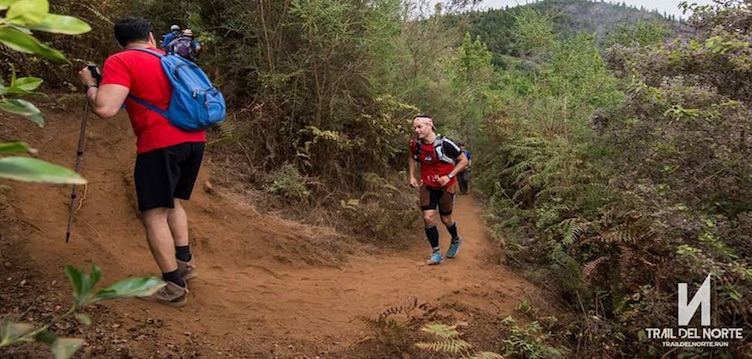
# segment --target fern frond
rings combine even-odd
[[[365,323],[367,328],[375,332],[399,331],[402,329],[399,325],[395,320],[391,319],[381,318],[375,319],[363,316],[358,316],[355,318]]]
[[[539,187],[543,187],[547,182],[548,181],[548,177],[545,173],[539,172],[540,173],[531,174],[529,177],[529,181],[532,186]]]
[[[556,197],[563,197],[571,193],[577,193],[577,186],[556,185],[550,186],[545,188],[535,195],[537,198]]]
[[[449,339],[458,338],[460,334],[455,327],[449,326],[445,324],[437,323],[429,324],[424,325],[421,329],[423,331],[440,337],[444,339]]]
[[[460,339],[452,339],[439,342],[419,342],[415,344],[418,348],[432,351],[442,353],[459,353],[472,347],[470,343]]]
[[[562,242],[565,246],[569,246],[573,244],[576,240],[580,239],[582,235],[586,233],[591,223],[585,220],[578,217],[570,218],[564,220],[559,223],[559,226],[563,228],[563,237]]]
[[[114,22],[97,10],[91,6],[86,4],[81,4],[81,6],[82,6],[94,14],[95,16],[111,25],[114,25]]]
[[[533,188],[530,184],[526,184],[515,192],[512,198],[516,201],[524,197],[530,193],[534,192]]]
[[[597,266],[609,258],[608,256],[602,256],[584,264],[582,268],[582,275],[585,281],[585,285],[590,285],[592,276]]]
[[[522,173],[525,172],[531,168],[529,161],[524,161],[517,163],[512,166],[508,167],[501,171],[502,176],[503,175],[510,175],[517,176]]]
[[[603,240],[608,243],[636,243],[647,234],[651,233],[651,231],[639,227],[631,223],[624,223],[613,227],[610,231],[603,235]]]
[[[212,145],[223,142],[232,142],[236,140],[239,136],[236,135],[236,130],[237,126],[236,126],[234,121],[226,120],[217,125],[219,132],[219,136],[218,138],[207,143],[208,145]]]
[[[412,297],[407,303],[390,307],[381,312],[379,315],[380,318],[384,318],[396,314],[403,313],[409,316],[413,310],[417,308],[428,311],[429,307],[427,303],[423,303],[419,304],[417,297]]]
[[[59,14],[70,14],[70,7],[69,5],[57,4],[49,4],[49,9],[50,13]]]
[[[529,179],[534,173],[532,168],[529,168],[529,169],[519,173],[515,178],[515,182],[519,185],[522,185],[526,183],[529,183]]]
[[[376,319],[374,319],[364,316],[356,316],[355,318],[361,321],[365,324],[367,328],[372,329],[373,329],[379,326],[380,321]]]

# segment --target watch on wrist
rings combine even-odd
[[[447,175],[447,177],[451,180],[454,176],[454,175],[450,173],[450,174]]]
[[[89,84],[91,85],[85,85],[84,87],[84,91],[87,92],[91,88],[98,88],[98,85],[93,85]]]

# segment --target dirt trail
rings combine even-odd
[[[307,265],[299,258],[317,254],[310,249],[317,239],[331,234],[258,214],[248,207],[221,195],[205,193],[198,182],[192,201],[187,204],[193,248],[200,274],[190,285],[189,304],[181,310],[136,300],[119,301],[106,305],[129,317],[164,317],[161,335],[184,338],[184,332],[223,345],[245,345],[283,339],[324,343],[333,348],[349,346],[367,336],[363,323],[353,319],[357,316],[375,317],[385,308],[399,304],[414,296],[422,302],[459,305],[492,313],[510,313],[523,297],[534,294],[535,288],[490,258],[498,258],[498,250],[487,238],[478,206],[471,196],[458,196],[455,215],[464,242],[459,256],[438,266],[427,266],[422,263],[428,257],[428,245],[421,231],[403,239],[413,243],[407,251],[370,254],[358,252],[349,258],[347,264],[337,268]],[[82,268],[92,262],[102,267],[104,284],[130,276],[155,274],[159,271],[150,256],[137,215],[130,176],[134,159],[134,140],[126,117],[121,115],[109,121],[91,116],[81,173],[89,180],[83,204],[76,215],[71,243],[64,242],[70,187],[13,183],[17,211],[26,235],[14,244],[23,249],[17,254],[30,259],[42,275],[57,281],[60,293],[70,293],[61,268],[68,263]],[[40,150],[41,158],[72,167],[74,163],[80,117],[76,114],[56,114],[46,111],[47,127],[39,129],[20,120],[3,118],[2,123],[19,122],[13,133],[0,133],[4,137],[22,137]],[[441,225],[441,248],[446,249],[449,236]],[[203,172],[200,182],[210,177]]]

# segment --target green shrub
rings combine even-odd
[[[269,174],[264,187],[265,191],[272,194],[278,195],[292,202],[308,200],[310,193],[307,187],[307,179],[299,173],[296,167],[290,164],[285,164],[277,170]]]

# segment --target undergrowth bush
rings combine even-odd
[[[267,192],[278,195],[293,202],[306,200],[310,197],[310,192],[307,186],[308,180],[303,176],[300,173],[294,165],[286,164],[270,174],[263,188]]]
[[[363,177],[368,186],[359,198],[353,198],[340,201],[340,206],[338,210],[347,221],[350,229],[361,237],[369,241],[400,245],[404,246],[406,242],[401,235],[406,229],[412,228],[414,223],[420,219],[420,213],[417,209],[417,197],[412,197],[412,191],[407,191],[392,184],[401,180],[401,178],[390,180],[381,177],[374,173],[365,173]]]
[[[577,344],[573,357],[658,357],[672,350],[644,337],[645,327],[676,327],[676,294],[678,282],[698,284],[710,273],[716,293],[713,312],[716,327],[750,328],[752,311],[741,293],[752,292],[751,248],[748,235],[750,229],[750,159],[748,102],[752,89],[743,79],[751,75],[749,37],[752,27],[748,3],[731,1],[725,6],[699,8],[690,21],[697,32],[692,36],[662,43],[656,35],[650,45],[632,48],[616,44],[606,58],[615,78],[594,50],[586,50],[586,38],[577,38],[568,46],[556,42],[537,55],[539,67],[532,71],[511,68],[502,79],[508,85],[496,98],[496,105],[488,114],[486,155],[476,164],[477,186],[491,198],[487,218],[494,228],[510,234],[502,240],[511,261],[524,269],[536,264],[529,276],[558,291],[579,317],[567,326],[575,335],[563,338]],[[738,357],[747,350],[743,340],[731,340],[729,348],[679,349],[684,357],[700,357],[709,352],[720,357]],[[566,51],[579,49],[578,56],[566,56]],[[612,338],[613,342],[603,346],[603,338]]]
[[[511,317],[506,317],[500,322],[508,328],[508,338],[504,340],[505,347],[505,351],[504,355],[508,358],[537,358],[541,359],[550,358],[558,358],[562,356],[562,351],[546,343],[552,335],[549,333],[544,332],[537,320],[521,326]]]

